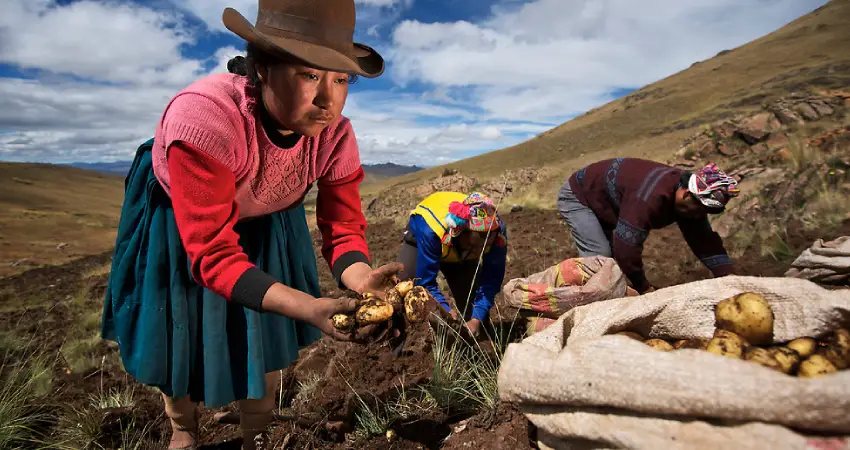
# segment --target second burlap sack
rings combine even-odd
[[[847,445],[843,437],[850,434],[850,370],[810,380],[786,375],[747,361],[731,359],[692,348],[663,353],[627,337],[610,334],[625,330],[637,331],[645,336],[669,339],[710,338],[715,331],[714,306],[721,300],[745,292],[758,292],[768,300],[775,314],[774,342],[786,342],[802,336],[822,337],[837,328],[850,325],[850,291],[830,291],[804,280],[784,278],[726,277],[676,286],[640,296],[598,302],[572,309],[542,332],[507,348],[498,378],[500,398],[516,404],[542,432],[551,448],[812,448],[825,443]],[[816,432],[826,436],[812,437]]]

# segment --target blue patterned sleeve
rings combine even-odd
[[[504,245],[494,245],[491,249],[483,258],[481,270],[483,270],[482,276],[482,280],[477,291],[473,305],[472,318],[480,320],[483,322],[487,319],[492,308],[495,302],[495,297],[501,289],[504,278],[506,266],[507,248],[507,241],[505,238]]]
[[[440,268],[440,262],[442,251],[442,245],[439,238],[427,224],[423,218],[419,216],[413,216],[410,222],[410,228],[416,240],[417,246],[417,254],[416,279],[415,284],[426,288],[436,300],[446,311],[450,311],[451,307],[437,284],[437,278]]]
[[[721,237],[713,230],[707,217],[696,219],[679,219],[678,225],[687,243],[696,257],[712,272],[715,277],[725,276],[733,273],[733,263],[724,246]]]

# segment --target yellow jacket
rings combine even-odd
[[[433,232],[437,235],[438,239],[442,239],[448,231],[448,227],[445,221],[445,218],[449,211],[449,204],[454,201],[463,202],[467,195],[462,193],[454,192],[437,192],[430,195],[420,202],[415,209],[411,211],[410,216],[421,216],[425,221]],[[461,261],[461,257],[453,246],[442,244],[441,262],[457,262]],[[475,260],[479,256],[475,254],[469,254],[463,260]],[[488,247],[485,252],[489,251]]]

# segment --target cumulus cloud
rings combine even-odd
[[[611,99],[618,87],[638,87],[684,68],[696,61],[756,38],[821,5],[825,0],[762,0],[742,3],[734,0],[641,0],[566,0],[502,1],[485,20],[436,23],[397,20],[412,6],[412,0],[358,0],[358,37],[374,44],[388,60],[389,88],[377,91],[369,81],[354,86],[344,113],[353,120],[364,163],[387,162],[434,165],[515,144]],[[227,60],[243,51],[237,38],[206,55],[187,57],[187,47],[196,55],[198,40],[211,31],[229,33],[220,22],[224,7],[235,7],[252,23],[256,16],[257,0],[167,0],[154,3],[159,9],[124,0],[80,0],[69,3],[55,0],[3,0],[3,13],[0,17],[0,62],[29,71],[35,79],[0,78],[0,160],[59,162],[129,160],[138,145],[152,135],[164,105],[182,87],[207,73],[225,72]],[[389,33],[389,43],[379,39]]]
[[[169,83],[176,84],[187,83],[202,71],[202,61],[182,58],[180,48],[194,39],[179,16],[129,4],[95,2],[87,0],[60,6],[55,1],[41,0],[4,0],[3,13],[0,18],[0,61],[28,69],[33,68],[111,82],[130,82],[142,84]]]
[[[467,109],[422,100],[420,96],[411,94],[397,94],[390,96],[374,90],[351,94],[343,112],[351,119],[356,133],[362,160],[367,163],[391,162],[429,166],[453,161],[470,155],[484,148],[496,148],[517,143],[551,127],[532,123],[496,122],[481,120]]]
[[[472,103],[486,110],[495,118],[529,117],[540,120],[563,118],[609,100],[609,93],[618,87],[639,87],[687,67],[694,62],[715,55],[718,51],[746,43],[823,4],[825,0],[778,0],[743,2],[732,0],[696,0],[684,2],[677,0],[537,0],[518,5],[512,4],[495,9],[491,17],[481,22],[422,23],[414,20],[403,21],[393,31],[392,75],[400,83],[425,83],[450,91],[459,88],[472,91]]]

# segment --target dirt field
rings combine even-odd
[[[422,387],[434,384],[434,337],[425,324],[413,330],[403,353],[396,359],[387,345],[365,347],[360,345],[323,340],[303,351],[302,359],[284,372],[279,413],[289,419],[276,422],[271,436],[277,447],[285,442],[288,448],[391,448],[395,449],[434,448],[495,448],[515,449],[532,448],[534,431],[525,419],[508,404],[486,409],[454,411],[426,406]],[[114,345],[95,339],[110,253],[87,257],[68,265],[34,269],[18,276],[0,279],[0,329],[8,359],[23,360],[28,349],[37,348],[52,356],[49,388],[38,400],[39,410],[46,413],[35,429],[42,438],[51,442],[63,439],[75,443],[87,440],[92,449],[95,441],[104,448],[116,448],[130,439],[120,431],[132,422],[137,433],[145,432],[141,448],[155,448],[168,433],[157,393],[135,383],[121,370]],[[503,216],[512,231],[506,280],[540,271],[559,261],[575,255],[568,232],[553,210],[524,210]],[[678,230],[673,227],[652,233],[644,252],[650,280],[660,287],[710,276],[688,251]],[[793,256],[776,259],[753,245],[738,261],[741,275],[781,276]],[[383,263],[395,259],[401,229],[389,221],[372,224],[367,233],[374,259]],[[202,419],[204,449],[239,448],[238,426],[215,423],[212,410],[205,410]],[[363,404],[390,404],[406,406],[406,412],[376,424],[396,433],[391,442],[383,432],[363,433]],[[796,255],[822,235],[789,226],[787,237],[788,255]],[[92,408],[92,399],[113,392],[132,392],[132,401],[106,408]],[[323,261],[319,260],[324,292],[329,295],[339,294]],[[68,431],[68,421],[88,425],[86,437]],[[850,219],[832,234],[836,236],[850,234]]]

